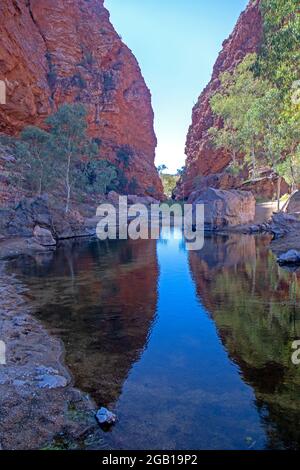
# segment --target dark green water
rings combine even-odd
[[[157,241],[65,242],[55,254],[19,259],[10,266],[28,287],[36,316],[51,333],[63,341],[66,352],[66,362],[74,378],[75,386],[92,396],[98,406],[105,405],[118,414],[118,423],[106,436],[110,446],[119,449],[263,449],[300,448],[300,367],[292,364],[292,341],[300,338],[300,275],[280,269],[268,246],[268,240],[250,236],[233,235],[208,238],[202,251],[188,253],[182,240]]]

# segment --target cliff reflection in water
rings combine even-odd
[[[44,255],[16,260],[11,266],[12,271],[17,272],[29,289],[35,316],[40,320],[50,333],[60,338],[63,342],[66,356],[65,360],[74,378],[75,386],[91,395],[98,404],[109,405],[117,400],[133,363],[138,360],[147,342],[152,323],[155,317],[157,297],[158,267],[156,253],[156,241],[147,241],[103,243],[96,241],[92,243],[76,242],[65,242],[55,254]]]
[[[238,365],[243,380],[254,388],[256,399],[256,405],[267,436],[267,447],[272,448],[300,448],[300,366],[293,365],[291,360],[293,340],[300,338],[300,275],[283,270],[278,266],[274,257],[267,247],[268,239],[246,236],[233,235],[224,237],[211,237],[206,240],[204,249],[200,252],[190,252],[189,257],[190,267],[195,283],[198,296],[215,322],[219,335],[232,361]]]

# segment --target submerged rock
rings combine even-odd
[[[300,264],[300,252],[296,250],[290,250],[285,253],[281,254],[278,258],[278,263],[282,265],[289,264]]]
[[[115,414],[111,412],[107,409],[105,407],[101,407],[98,411],[96,415],[96,417],[98,421],[101,425],[109,424],[113,424],[116,422],[117,418]]]

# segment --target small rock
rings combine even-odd
[[[41,227],[37,225],[34,229],[34,237],[35,239],[40,245],[45,246],[52,246],[56,245],[56,241],[54,239],[50,230]]]
[[[62,388],[66,387],[68,385],[68,381],[65,376],[60,375],[58,371],[50,367],[40,366],[36,368],[36,377],[38,387],[41,388],[53,389]]]
[[[296,250],[289,250],[289,251],[285,253],[280,255],[278,258],[278,263],[282,265],[287,264],[300,264],[300,252]]]
[[[262,231],[262,229],[260,225],[253,225],[251,226],[250,227],[250,233],[258,233]]]
[[[68,383],[67,379],[65,377],[58,375],[54,375],[46,374],[42,376],[41,375],[38,381],[38,387],[41,388],[53,389],[62,388],[66,387]]]
[[[107,409],[103,407],[101,407],[98,411],[96,415],[96,417],[98,421],[101,425],[106,424],[113,424],[116,422],[117,418],[115,414],[111,412]]]

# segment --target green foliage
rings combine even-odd
[[[116,167],[106,160],[91,160],[81,164],[76,186],[83,189],[88,192],[95,193],[106,194],[108,190],[117,180],[117,172]]]
[[[16,143],[15,153],[22,168],[25,182],[33,191],[40,195],[42,191],[49,188],[54,179],[54,170],[50,160],[51,145],[50,143],[51,137],[49,133],[37,127],[32,126],[28,126],[21,132],[20,141]]]
[[[134,154],[132,149],[128,145],[124,145],[119,148],[117,152],[117,159],[120,165],[124,167],[123,168],[127,169]]]
[[[120,193],[126,194],[125,193],[127,192],[128,184],[128,179],[125,174],[123,170],[121,168],[117,168],[117,179],[115,183],[111,185],[110,189],[114,189]]]
[[[157,170],[160,175],[166,170],[167,170],[167,166],[164,164],[162,164],[158,166],[157,169]]]
[[[256,55],[250,54],[237,67],[232,74],[227,72],[221,76],[221,90],[213,96],[211,100],[211,106],[214,113],[223,119],[223,129],[211,128],[209,132],[212,141],[217,148],[223,148],[231,153],[234,168],[236,166],[238,154],[243,152],[246,156],[246,161],[251,161],[252,168],[256,174],[257,158],[257,154],[259,150],[261,130],[258,125],[257,116],[257,107],[259,102],[264,96],[268,88],[268,83],[253,75],[253,67],[256,61]]]
[[[283,175],[288,184],[290,184],[293,191],[299,186],[300,182],[300,146],[299,144],[297,150],[294,155],[290,155],[285,159],[279,163],[277,167],[279,174]]]
[[[92,139],[93,144],[94,142],[100,149],[100,147],[102,144],[102,140],[100,138],[96,137]]]
[[[278,268],[275,257],[259,241],[251,247],[253,257],[239,257],[239,267],[234,263],[230,263],[230,255],[224,250],[229,259],[219,267],[212,267],[209,277],[207,273],[207,263],[195,252],[191,252],[191,266],[201,289],[202,298],[207,299],[206,304],[210,309],[211,315],[231,359],[239,365],[243,374],[254,389],[260,412],[268,431],[268,448],[283,448],[286,444],[291,448],[297,448],[299,440],[300,378],[300,370],[291,362],[291,344],[300,334],[299,321],[300,284],[296,274]],[[247,250],[251,246],[245,240],[240,245],[230,238],[225,243],[225,247],[231,246],[232,257],[244,251],[247,243]],[[267,366],[274,365],[274,371],[283,371],[276,375],[275,383],[270,386],[270,374],[266,373]],[[217,245],[213,243],[209,248],[213,252]],[[287,438],[285,442],[278,439],[279,436]]]
[[[11,153],[15,157],[15,162],[7,165],[10,172],[9,181],[20,189],[39,195],[45,190],[49,189],[54,184],[55,176],[55,171],[51,162],[51,144],[50,146],[51,137],[49,133],[37,127],[31,126],[27,126],[22,132],[19,138],[5,136],[1,136],[0,140],[0,144],[5,147],[7,152]]]
[[[177,176],[182,177],[185,175],[186,171],[186,167],[184,166],[180,167],[182,168],[177,169]]]
[[[121,194],[126,194],[128,191],[128,186],[129,182],[128,179],[125,174],[123,169],[118,166],[113,165],[113,167],[116,173],[116,178],[110,182],[107,187],[107,192],[111,191],[115,191]]]
[[[156,192],[156,190],[154,186],[150,186],[146,188],[147,195],[148,193],[150,196],[154,196]]]
[[[104,72],[103,75],[103,88],[105,93],[115,89],[115,86],[114,79],[111,73],[109,72]]]
[[[92,53],[89,51],[87,51],[83,53],[83,57],[81,61],[78,65],[83,67],[87,69],[91,68],[94,65],[95,61],[95,60]]]
[[[129,164],[133,151],[127,146],[121,147],[118,152],[119,167],[107,161],[99,158],[99,149],[102,143],[100,138],[89,138],[87,134],[86,108],[80,104],[65,104],[46,120],[48,131],[32,126],[25,128],[19,138],[0,136],[0,146],[15,157],[16,162],[12,163],[11,174],[11,183],[25,190],[35,194],[40,194],[46,190],[61,191],[64,187],[66,196],[66,212],[68,212],[72,193],[76,189],[81,191],[78,197],[83,198],[84,193],[95,194],[105,194],[112,190],[122,193],[130,192],[134,194],[138,192],[138,181],[133,177],[130,182],[125,175],[124,170]]]
[[[80,88],[80,89],[84,89],[87,88],[87,84],[86,81],[80,72],[79,72],[75,74],[74,74],[72,78],[72,82],[73,86],[76,86]]]
[[[241,168],[240,164],[237,162],[231,162],[227,167],[225,171],[229,174],[233,176],[238,176],[240,174]]]
[[[128,185],[128,190],[129,194],[137,194],[139,189],[139,185],[137,180],[136,177],[133,177],[130,181]]]
[[[263,41],[258,55],[248,55],[236,68],[232,73],[224,73],[221,77],[221,90],[211,98],[211,105],[213,112],[223,120],[223,128],[210,128],[209,133],[213,144],[218,148],[223,148],[231,154],[231,163],[228,169],[238,171],[240,159],[236,157],[242,154],[250,172],[254,177],[258,176],[260,166],[268,166],[280,175],[286,178],[294,186],[299,183],[300,104],[300,82],[296,82],[300,77],[300,15],[299,0],[261,0],[260,4],[263,20]]]
[[[161,174],[160,176],[163,184],[164,192],[165,195],[170,198],[172,197],[173,190],[175,189],[179,177],[178,175],[166,174]]]
[[[48,118],[46,122],[50,128],[52,152],[56,157],[57,161],[57,170],[64,180],[66,189],[66,211],[68,213],[71,194],[71,192],[78,178],[78,168],[83,158],[90,160],[97,156],[99,151],[98,147],[92,140],[87,137],[86,109],[80,104],[75,104],[71,105],[65,104],[59,108],[57,112]]]
[[[284,93],[289,92],[292,85],[293,81],[298,80],[300,76],[300,12],[298,0],[261,0],[261,7],[263,18],[264,37],[261,52],[257,64],[258,73],[266,78],[276,85]]]
[[[218,148],[225,148],[231,155],[231,163],[229,167],[236,174],[241,166],[236,155],[243,155],[243,160],[254,177],[259,176],[259,168],[267,166],[280,175],[293,180],[293,184],[296,185],[298,171],[294,165],[298,165],[297,152],[299,148],[300,136],[300,107],[297,99],[292,100],[291,94],[284,95],[283,90],[267,79],[257,74],[256,65],[258,61],[256,56],[252,54],[247,56],[236,68],[232,73],[225,72],[221,77],[221,86],[219,92],[214,95],[211,100],[211,106],[214,113],[222,119],[223,125],[221,129],[212,127],[209,131],[212,143]],[[293,162],[294,178],[290,176],[291,170],[291,164],[284,164],[285,160]],[[278,187],[278,198],[280,191]]]

